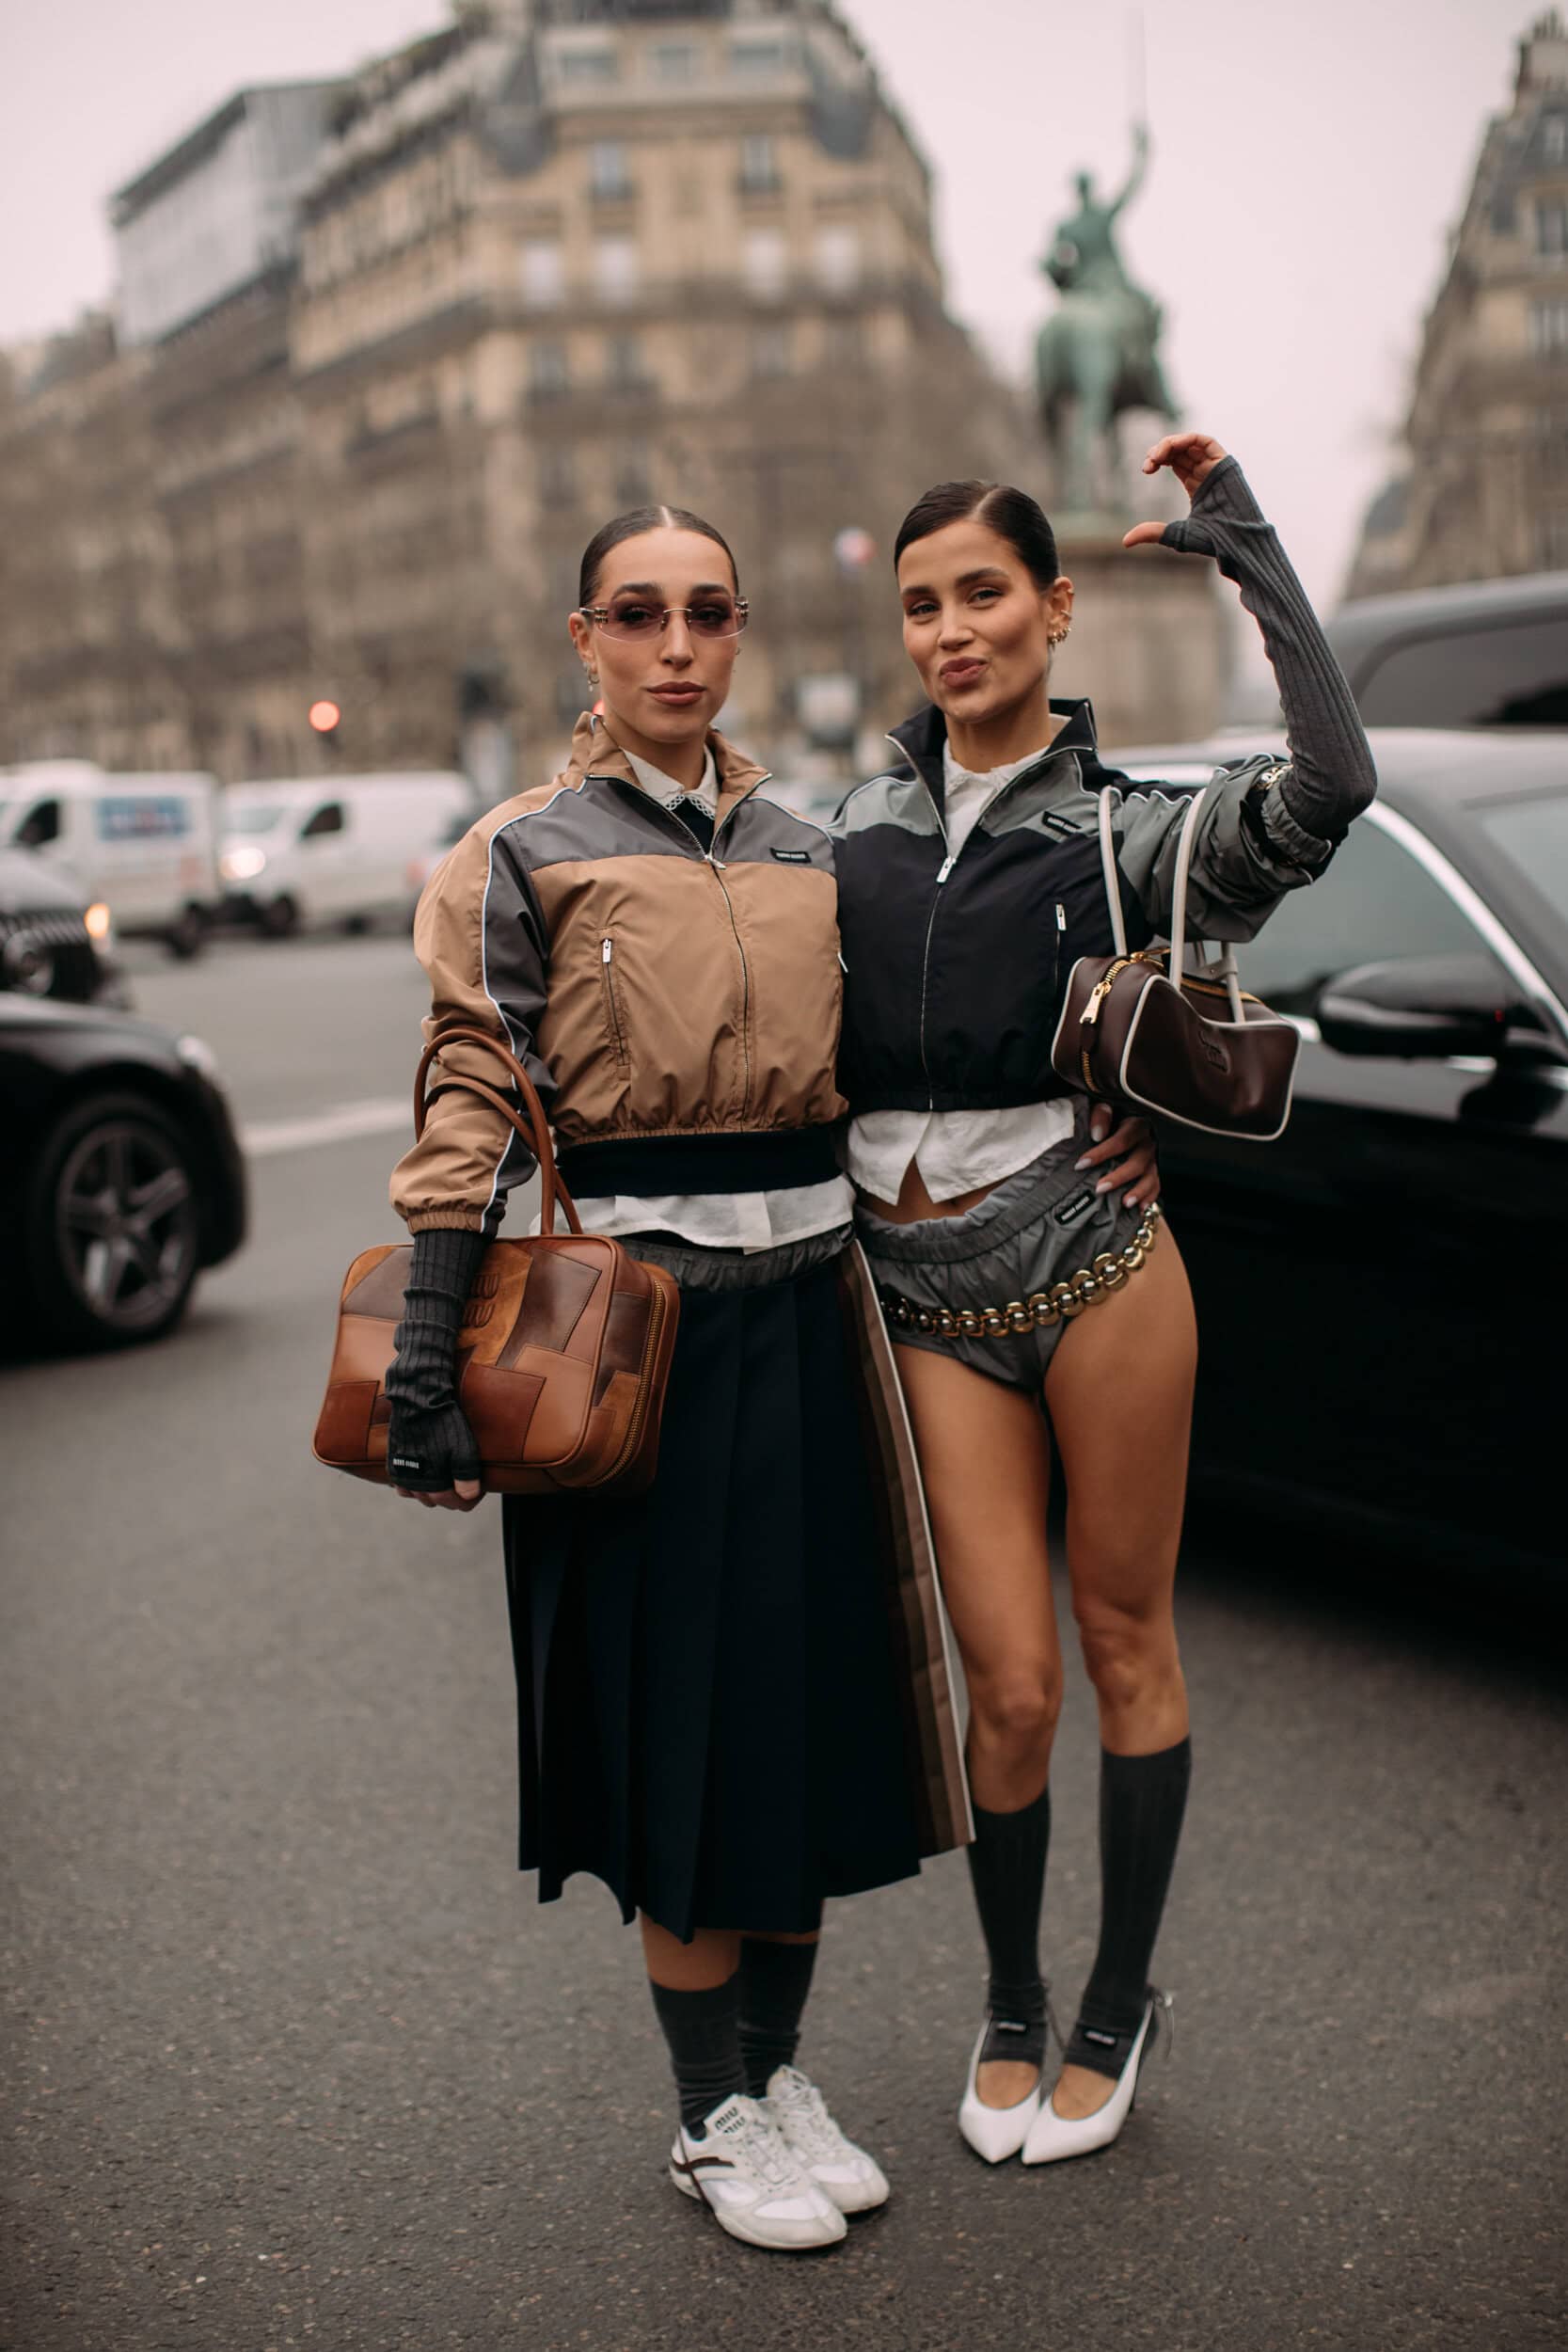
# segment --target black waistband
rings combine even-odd
[[[828,1182],[841,1173],[833,1126],[776,1133],[723,1133],[711,1136],[614,1139],[574,1146],[558,1153],[560,1172],[572,1193],[586,1198],[621,1194],[637,1197],[785,1190]]]

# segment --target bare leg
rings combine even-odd
[[[1147,1264],[1116,1298],[1079,1316],[1061,1337],[1044,1390],[1068,1486],[1068,1545],[1074,1610],[1087,1669],[1097,1694],[1102,1745],[1115,1755],[1156,1755],[1187,1737],[1188,1709],[1174,1626],[1173,1587],[1184,1502],[1196,1350],[1196,1324],[1184,1265],[1166,1227]],[[1106,2075],[1074,2065],[1063,2069],[1053,2101],[1063,2117],[1085,2116],[1103,2105],[1111,2090]]]
[[[688,1945],[642,1913],[640,1920],[647,1974],[654,1983],[677,1991],[705,1991],[727,1983],[738,1967],[740,1940],[739,1931],[699,1930]]]
[[[978,1805],[995,1812],[1014,1812],[1036,1799],[1046,1785],[1062,1692],[1061,1657],[1051,1590],[1046,1532],[1050,1445],[1036,1400],[934,1352],[900,1346],[895,1351],[920,1456],[947,1605],[963,1661],[971,1704],[967,1749],[972,1791]],[[1027,2096],[1039,2079],[1035,2066],[999,2061],[980,2067],[976,2089],[984,2104],[1008,2107]]]

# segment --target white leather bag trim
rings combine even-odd
[[[1128,1082],[1128,1066],[1145,1007],[1152,988],[1142,991],[1129,1026],[1128,1036],[1117,1073],[1119,1093],[1129,1102],[1137,1103],[1154,1114],[1196,1130],[1241,1140],[1262,1142],[1275,1140],[1284,1132],[1292,1105],[1294,1078],[1299,1060],[1301,1037],[1293,1023],[1278,1015],[1268,1025],[1234,1021],[1227,1023],[1205,1020],[1205,1026],[1220,1029],[1243,1029],[1253,1034],[1265,1025],[1291,1031],[1297,1047],[1292,1057],[1282,1119],[1275,1130],[1265,1133],[1243,1130],[1231,1124],[1218,1125],[1182,1116],[1164,1104],[1157,1104],[1138,1094]],[[1164,975],[1157,975],[1153,985],[1175,986]]]

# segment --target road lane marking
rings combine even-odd
[[[402,1130],[412,1131],[410,1101],[401,1098],[377,1098],[342,1105],[334,1110],[288,1120],[254,1123],[242,1128],[241,1140],[245,1152],[253,1159]]]

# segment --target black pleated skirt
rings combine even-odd
[[[915,1873],[920,1851],[877,1514],[840,1285],[832,1263],[758,1289],[684,1291],[655,1486],[640,1499],[506,1498],[504,1511],[508,1594],[518,1691],[521,1867],[538,1871],[540,1899],[552,1899],[574,1872],[592,1872],[613,1891],[627,1920],[639,1909],[685,1940],[701,1927],[798,1932],[815,1928],[823,1901]]]

